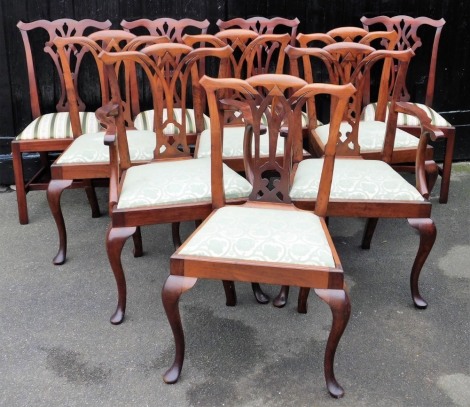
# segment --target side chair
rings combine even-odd
[[[340,127],[340,136],[336,147],[337,152],[327,216],[356,217],[367,218],[367,223],[362,242],[362,249],[369,249],[372,237],[379,218],[405,218],[419,234],[419,246],[410,274],[411,295],[414,305],[418,308],[426,308],[427,304],[419,292],[419,276],[436,239],[436,228],[431,216],[431,206],[425,172],[425,153],[428,140],[442,137],[442,133],[430,124],[430,120],[421,110],[402,102],[398,102],[401,89],[404,83],[409,62],[413,54],[412,50],[400,51],[378,50],[362,44],[344,42],[332,44],[321,48],[290,48],[286,50],[291,60],[297,63],[326,65],[325,69],[328,73],[330,82],[334,84],[352,83],[358,91],[350,101],[347,110]],[[385,138],[381,159],[375,160],[365,160],[360,157],[362,123],[360,116],[363,94],[368,88],[368,76],[374,68],[380,72],[380,90],[378,100],[378,109],[383,109],[389,101],[390,67],[394,63],[398,68],[393,84],[390,113],[385,124]],[[419,147],[416,157],[416,184],[412,185],[390,166],[396,130],[397,112],[405,112],[416,115],[421,121],[421,132]],[[324,158],[302,160],[298,156],[292,186],[289,194],[295,206],[308,210],[314,210],[318,202],[317,188],[320,177],[320,171]],[[312,140],[329,140],[330,124],[310,129]],[[301,289],[299,296],[299,312],[306,312],[308,289]],[[284,286],[274,304],[278,306],[285,305],[289,288]],[[349,72],[351,58],[359,63]],[[316,70],[310,67],[303,72],[313,72]],[[315,78],[309,77],[306,82],[312,82]]]
[[[420,80],[425,79],[421,98],[419,94],[416,75],[412,79],[408,74],[408,79],[400,96],[401,101],[412,102],[429,116],[431,120],[431,124],[439,128],[443,132],[444,138],[440,140],[445,142],[443,163],[437,167],[441,178],[439,203],[447,203],[448,197],[455,139],[455,127],[433,108],[438,50],[441,34],[445,22],[443,18],[437,20],[426,17],[412,17],[404,15],[390,17],[386,16],[368,17],[363,16],[361,19],[364,29],[372,31],[378,28],[382,29],[393,30],[398,33],[398,40],[395,47],[396,50],[403,50],[410,47],[416,54],[415,61],[412,67],[417,69],[419,60],[419,66],[425,66],[425,72],[419,75]],[[419,122],[414,116],[403,113],[398,113],[398,128],[419,137],[421,131]],[[376,113],[376,103],[371,103],[366,106],[363,113],[364,120],[374,120]],[[426,42],[427,37],[432,40],[432,46]],[[432,31],[433,35],[431,38],[425,36]],[[406,164],[407,160],[399,162]],[[402,165],[403,170],[408,168]]]
[[[149,46],[139,52],[101,53],[101,59],[106,65],[113,97],[113,108],[108,110],[108,117],[115,119],[115,127],[108,127],[105,143],[109,146],[111,164],[109,213],[111,220],[106,237],[106,248],[110,264],[116,280],[118,295],[117,306],[110,323],[117,324],[123,322],[126,305],[127,290],[121,255],[124,244],[130,236],[138,237],[140,226],[169,223],[176,224],[185,221],[198,221],[206,218],[211,213],[211,167],[209,158],[192,158],[186,135],[186,118],[187,94],[191,88],[193,95],[200,95],[199,86],[198,62],[200,58],[215,57],[223,59],[228,58],[232,51],[228,46],[218,49],[199,48],[195,50],[184,44],[169,43]],[[119,86],[115,72],[115,65],[130,62],[141,69],[143,77],[152,94],[154,117],[155,148],[151,162],[131,167],[126,133]],[[226,199],[231,202],[240,203],[245,202],[251,190],[250,182],[224,165],[224,187]],[[180,102],[182,122],[178,121],[173,113],[176,99]],[[166,128],[176,129],[171,136],[165,132]],[[174,244],[179,245],[173,232]]]
[[[185,341],[179,308],[180,296],[194,286],[199,278],[223,280],[227,299],[227,305],[236,305],[235,281],[294,285],[313,288],[318,296],[330,306],[333,318],[324,358],[324,372],[328,391],[334,397],[343,397],[344,391],[334,376],[334,358],[338,343],[346,327],[350,313],[350,305],[341,265],[324,220],[327,209],[334,161],[336,138],[347,101],[355,91],[352,85],[338,86],[323,84],[308,84],[300,78],[278,74],[261,74],[245,80],[230,78],[223,79],[203,77],[201,83],[207,93],[211,123],[212,152],[211,157],[212,213],[170,258],[170,275],[162,288],[162,301],[175,339],[175,356],[173,364],[163,375],[165,383],[174,383],[179,379],[184,359]],[[289,192],[294,139],[302,141],[301,109],[307,100],[316,98],[319,94],[328,94],[334,102],[335,108],[330,130],[331,139],[323,165],[318,203],[314,212],[297,209],[291,203]],[[248,179],[254,186],[247,203],[241,205],[230,205],[223,193],[225,175],[223,170],[222,147],[224,108],[240,108],[245,122],[245,155]],[[269,160],[261,158],[260,143],[263,115],[267,116],[270,149]],[[284,145],[285,159],[280,163],[276,156],[279,131],[287,122],[286,139]],[[220,91],[229,89],[229,98],[219,99]]]
[[[108,29],[112,23],[108,20],[103,22],[87,19],[78,21],[71,19],[60,19],[52,21],[42,20],[27,23],[21,21],[17,24],[22,37],[26,59],[27,72],[32,120],[12,142],[11,147],[19,217],[20,225],[29,223],[26,195],[30,190],[46,190],[48,183],[48,176],[50,161],[49,153],[61,152],[73,141],[73,135],[68,110],[70,105],[66,95],[64,76],[55,45],[53,42],[54,38],[86,35],[98,30]],[[31,179],[25,181],[23,167],[23,157],[25,153],[40,153],[41,168]],[[100,125],[93,112],[88,112],[84,103],[80,100],[79,109],[79,117],[82,127],[88,131],[93,132],[99,131]],[[45,78],[39,75],[37,69],[38,65],[43,70],[47,71],[47,80],[51,81],[55,73],[58,77],[60,95],[55,107],[47,106],[48,93],[45,89],[53,89],[52,83],[45,84]],[[93,216],[97,215],[93,205],[93,195],[88,195],[92,206]],[[42,34],[46,35],[45,42],[41,43]],[[92,193],[91,188],[86,188],[87,193]],[[74,74],[78,75],[79,63]],[[50,68],[44,69],[50,64]]]
[[[67,233],[61,205],[61,198],[63,191],[73,185],[74,180],[87,180],[91,187],[96,179],[108,179],[110,174],[109,159],[109,150],[103,143],[105,131],[90,131],[79,124],[78,99],[82,93],[86,95],[94,85],[99,96],[98,107],[110,102],[110,91],[103,63],[98,57],[103,50],[117,52],[124,49],[141,47],[143,43],[168,42],[167,37],[137,37],[133,34],[120,30],[104,30],[85,37],[58,38],[54,40],[57,48],[64,74],[68,98],[70,102],[70,117],[74,140],[54,162],[51,166],[51,178],[47,191],[48,202],[58,230],[59,242],[59,248],[53,260],[53,264],[60,265],[65,262],[67,249]],[[131,99],[136,97],[136,91],[128,89],[135,80],[129,76],[135,73],[129,68],[120,76],[124,80],[128,97],[126,101],[127,105],[123,106],[126,116],[126,124],[131,130],[129,132],[130,158],[133,163],[142,163],[152,159],[155,146],[154,132],[134,129],[132,120],[131,107]],[[86,87],[79,83],[81,78],[74,75],[76,64],[80,64],[83,54],[88,54],[90,63],[94,69],[87,79]],[[99,216],[100,212],[94,189],[92,189],[96,214]],[[122,72],[124,67],[116,67]],[[122,77],[128,75],[126,79]]]

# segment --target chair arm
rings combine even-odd
[[[421,134],[425,134],[433,141],[440,140],[438,139],[444,138],[444,134],[439,128],[431,124],[431,118],[427,115],[425,111],[412,103],[406,102],[397,102],[395,106],[395,111],[398,113],[402,113],[410,115],[417,117],[420,122]]]
[[[435,141],[445,137],[442,130],[431,124],[431,118],[420,108],[412,103],[402,102],[397,102],[395,106],[395,111],[398,113],[410,114],[418,118],[420,122],[421,131],[419,143],[417,152],[415,165],[416,187],[424,198],[429,199],[430,192],[427,183],[426,168],[427,164],[425,158],[428,139]]]
[[[109,146],[116,138],[116,130],[115,119],[119,112],[119,105],[111,102],[95,110],[95,115],[100,123],[102,127],[106,129],[105,139],[104,144]]]

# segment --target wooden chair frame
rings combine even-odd
[[[417,53],[423,45],[423,39],[418,33],[420,27],[427,27],[435,29],[431,53],[429,59],[429,70],[427,75],[425,97],[423,103],[431,110],[433,105],[439,42],[445,21],[443,18],[436,20],[426,17],[418,17],[414,18],[406,15],[392,16],[394,17],[380,16],[368,18],[364,16],[361,19],[364,29],[368,31],[373,27],[384,27],[388,30],[395,30],[398,34],[398,40],[394,49],[403,50],[409,47]],[[448,199],[451,171],[455,141],[455,126],[438,126],[445,136],[440,140],[445,142],[443,165],[438,166],[439,175],[441,175],[441,182],[439,198],[439,203],[446,203]],[[421,131],[419,126],[403,125],[399,124],[399,128],[409,133],[419,137]],[[411,101],[411,96],[409,91],[405,84],[399,100],[408,102]],[[399,157],[395,157],[394,162],[399,163],[405,163],[414,161],[408,159],[403,160]],[[400,168],[407,170],[410,167],[402,166]],[[433,184],[429,186],[432,189]]]
[[[95,33],[87,37],[59,38],[54,40],[57,47],[64,73],[65,82],[70,103],[70,114],[74,138],[78,138],[83,132],[78,119],[78,104],[77,99],[78,91],[70,64],[70,51],[80,49],[80,53],[87,53],[91,54],[96,64],[98,76],[97,80],[101,89],[102,106],[108,104],[111,98],[108,81],[103,64],[98,55],[103,51],[118,51],[137,48],[147,43],[164,42],[169,40],[165,37],[148,36],[138,37],[131,33],[120,30],[108,30]],[[97,179],[108,179],[110,175],[110,161],[96,160],[89,162],[61,162],[62,155],[51,165],[51,178],[47,191],[48,202],[58,230],[59,242],[59,248],[53,260],[54,265],[60,265],[65,262],[67,249],[67,236],[65,223],[61,206],[61,198],[63,191],[71,186],[75,180],[86,180],[90,183]],[[136,97],[136,90],[130,88],[135,85],[136,79],[131,77],[134,72],[130,66],[126,72],[126,91],[127,95],[125,111],[127,127],[133,128],[131,109],[132,99]],[[93,189],[91,189],[95,216],[99,216],[100,212],[97,199]],[[67,154],[73,143],[62,153]]]
[[[101,22],[87,19],[78,21],[70,19],[60,19],[51,21],[42,20],[26,23],[21,21],[17,24],[23,40],[27,66],[32,119],[39,119],[42,115],[40,92],[35,69],[35,59],[30,39],[30,35],[38,30],[45,30],[49,38],[44,45],[44,50],[51,58],[59,79],[61,95],[56,106],[56,112],[67,112],[69,103],[66,97],[64,77],[62,71],[53,41],[55,37],[79,36],[91,30],[103,30],[112,26],[109,20]],[[48,153],[63,151],[74,139],[70,137],[66,138],[62,136],[54,138],[40,136],[30,140],[15,139],[11,142],[14,175],[18,205],[19,221],[21,225],[29,223],[26,195],[30,190],[46,190],[48,183],[41,181],[41,176],[49,171],[49,160]],[[29,181],[25,182],[23,168],[23,153],[31,153],[39,152],[41,160],[41,168]],[[85,106],[81,104],[80,109],[84,110]]]
[[[414,304],[417,308],[426,308],[427,304],[420,294],[418,284],[421,270],[433,246],[436,236],[436,227],[431,218],[431,207],[425,172],[426,148],[428,140],[442,137],[442,132],[430,124],[430,120],[423,111],[403,102],[397,102],[405,78],[408,65],[413,51],[394,51],[384,50],[376,51],[370,47],[355,43],[337,43],[321,48],[296,48],[288,47],[287,52],[291,61],[305,61],[306,55],[313,55],[325,62],[332,83],[353,83],[358,91],[351,101],[348,112],[344,119],[352,125],[352,131],[343,139],[339,139],[337,149],[338,156],[355,157],[359,159],[358,155],[360,151],[358,140],[362,94],[367,87],[367,72],[379,61],[384,61],[381,79],[381,92],[379,96],[379,104],[386,104],[388,99],[388,87],[390,70],[386,65],[392,63],[391,58],[397,63],[398,69],[392,95],[392,108],[387,123],[387,130],[382,157],[383,162],[390,163],[392,154],[398,111],[416,115],[422,122],[419,150],[416,155],[416,188],[423,197],[423,201],[348,199],[339,199],[331,197],[326,216],[357,217],[367,218],[367,225],[362,242],[362,248],[369,249],[372,237],[379,218],[407,218],[410,225],[419,232],[420,240],[418,251],[413,264],[410,276],[411,293]],[[347,81],[337,54],[350,57],[360,62]],[[297,207],[308,210],[314,210],[316,203],[315,199],[297,199],[291,195],[292,200]],[[308,290],[301,290],[299,301],[299,312],[306,312]],[[276,300],[278,306],[285,306],[288,290],[284,289]],[[315,138],[316,129],[312,129],[312,134]],[[337,162],[343,158],[337,156]],[[296,160],[300,163],[300,156]]]
[[[112,53],[103,52],[101,57],[109,72],[114,106],[108,113],[115,118],[116,128],[109,127],[106,142],[110,149],[111,165],[109,209],[111,220],[106,239],[106,246],[109,260],[116,280],[118,293],[118,303],[115,311],[111,318],[111,323],[118,324],[124,320],[127,292],[125,278],[121,260],[121,254],[125,241],[132,235],[141,254],[140,227],[146,225],[169,223],[177,226],[180,222],[193,220],[198,221],[209,215],[211,211],[210,199],[196,202],[176,203],[164,203],[135,208],[122,208],[118,207],[130,166],[126,135],[122,112],[119,108],[120,95],[117,80],[114,73],[113,65],[127,60],[142,67],[150,83],[153,96],[153,106],[156,113],[154,127],[157,139],[153,162],[141,166],[153,166],[171,163],[184,165],[187,161],[192,159],[185,135],[185,114],[182,123],[175,122],[171,113],[174,103],[173,93],[177,90],[179,84],[182,91],[187,88],[191,78],[193,89],[192,94],[197,97],[199,93],[199,77],[197,66],[199,59],[211,56],[227,59],[232,51],[228,46],[218,49],[199,48],[195,50],[183,44],[158,44],[144,49],[140,52]],[[171,123],[178,127],[179,133],[169,137],[163,133],[164,128]],[[243,203],[247,198],[232,198],[230,202]],[[163,118],[163,107],[169,108],[168,119]],[[165,62],[172,58],[175,62],[174,66],[168,66]],[[171,69],[173,75],[167,76],[165,69]],[[156,60],[163,60],[162,65],[157,64]],[[174,240],[177,247],[181,242]],[[187,101],[183,97],[182,106]]]
[[[280,218],[290,213],[305,213],[293,207],[288,196],[290,180],[291,152],[291,139],[302,139],[301,109],[306,99],[321,93],[329,93],[335,101],[336,112],[332,120],[332,134],[338,134],[339,124],[348,99],[355,90],[352,86],[336,87],[324,84],[307,84],[302,80],[293,76],[274,74],[252,76],[245,81],[237,79],[212,79],[204,76],[201,82],[207,93],[211,119],[212,153],[212,204],[214,211],[194,233],[184,243],[171,258],[170,272],[162,291],[163,304],[172,329],[176,345],[174,362],[164,375],[165,383],[173,383],[178,380],[183,365],[185,346],[184,335],[178,306],[181,295],[194,286],[199,278],[223,279],[228,305],[236,305],[234,281],[259,282],[274,284],[288,281],[292,284],[315,288],[315,293],[331,307],[333,318],[332,327],[327,343],[324,362],[326,384],[331,395],[335,397],[343,397],[344,391],[335,378],[333,368],[335,351],[349,318],[350,306],[341,265],[330,237],[328,241],[334,257],[334,267],[307,266],[246,259],[242,256],[234,259],[222,257],[201,255],[185,252],[191,244],[210,222],[227,208],[222,187],[222,141],[224,106],[234,104],[242,110],[246,122],[245,155],[248,176],[253,183],[253,191],[248,202],[239,207],[239,213],[251,210],[275,210]],[[332,137],[323,169],[319,202],[314,211],[322,222],[324,234],[329,235],[323,219],[328,205],[329,188],[334,163],[335,137]],[[270,158],[267,162],[260,157],[259,140],[261,129],[260,120],[264,112],[270,122]],[[288,121],[285,160],[280,165],[275,154],[279,131],[286,118]],[[229,94],[244,95],[246,100],[239,102],[229,98],[217,103],[219,90],[226,87],[232,90]],[[272,170],[281,177],[270,186],[264,174]],[[293,92],[292,98],[286,99],[285,94]],[[266,92],[259,92],[259,88],[265,88]],[[276,109],[268,109],[276,105]]]

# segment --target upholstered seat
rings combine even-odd
[[[233,126],[235,127],[226,127],[224,131],[223,152],[223,158],[232,158],[236,157],[241,158],[243,157],[243,144],[245,127]],[[210,157],[211,151],[211,133],[210,129],[206,129],[200,135],[198,147],[194,155],[199,158],[206,157]],[[261,156],[267,156],[269,152],[269,146],[268,133],[262,135],[260,141],[260,152]],[[277,155],[283,155],[284,149],[284,139],[280,136],[277,146]]]
[[[194,256],[224,258],[234,260],[254,261],[315,266],[334,267],[335,264],[331,250],[322,228],[320,218],[311,212],[294,210],[290,211],[273,209],[227,206],[218,210],[207,222],[202,225],[195,236],[185,245],[179,254]]]
[[[109,163],[109,149],[104,143],[104,132],[97,132],[99,133],[84,134],[75,139],[68,149],[57,159],[56,164],[89,163]],[[153,160],[153,152],[156,146],[155,133],[150,131],[130,130],[127,132],[130,155],[131,162],[148,161]]]
[[[161,205],[171,205],[211,201],[211,166],[209,158],[172,161],[164,161],[148,164],[144,166],[136,166],[128,169],[122,187],[117,209],[143,208]],[[252,190],[251,184],[245,179],[224,164],[224,181],[225,195],[227,199],[246,199]]]
[[[369,201],[405,201],[424,202],[425,200],[415,187],[407,182],[404,178],[385,162],[377,160],[366,160],[351,158],[338,158],[335,162],[330,196],[330,200],[359,200],[363,199]],[[323,162],[323,158],[302,160],[298,166],[290,193],[290,197],[295,200],[300,199],[316,199],[317,195]]]
[[[450,123],[443,117],[433,109],[423,104],[419,103],[411,103],[423,110],[431,120],[431,124],[437,127],[452,127],[452,124]],[[399,126],[420,126],[420,122],[418,118],[414,116],[402,113],[398,113],[397,124]],[[362,120],[367,121],[371,121],[375,120],[375,114],[377,106],[377,103],[370,103],[365,107],[361,116]],[[388,118],[388,110],[390,103],[389,104],[386,113],[386,118]]]
[[[16,137],[16,140],[36,140],[73,138],[73,134],[69,112],[58,112],[54,113],[49,113],[40,116],[33,121]],[[87,133],[95,133],[101,130],[100,124],[96,117],[94,112],[79,112],[80,122],[83,131]]]
[[[232,127],[228,126],[224,131],[223,154],[223,158],[243,158],[243,151],[244,127],[234,126]],[[199,158],[205,157],[209,157],[211,152],[211,139],[210,141],[211,134],[210,129],[208,127],[200,134],[198,146],[195,152],[195,156]],[[267,133],[260,136],[260,153],[263,158],[269,155],[269,142]],[[279,137],[277,148],[276,155],[280,156],[284,154],[284,139]],[[305,129],[308,124],[308,117],[306,113],[302,111],[302,125]],[[267,119],[265,115],[263,115],[261,120],[263,125],[267,126]],[[323,125],[318,120],[317,125]],[[309,155],[306,151],[305,155]]]
[[[135,117],[134,121],[134,125],[137,129],[142,130],[152,130],[154,123],[154,110],[148,110],[141,112]],[[194,109],[186,109],[186,133],[196,133],[196,125],[195,120]],[[172,124],[169,124],[164,130],[164,134],[179,134],[179,130]],[[174,119],[181,124],[182,120],[181,113],[181,108],[174,108]],[[204,128],[209,128],[209,120],[210,122],[209,116],[203,115],[204,123]],[[163,114],[163,120],[167,120],[167,111],[168,110],[164,109]]]
[[[386,122],[378,121],[361,121],[359,125],[359,143],[361,153],[368,152],[382,152],[387,126]],[[407,148],[417,148],[420,139],[400,129],[397,129],[395,134],[394,149]],[[323,147],[325,145],[327,140],[329,129],[329,125],[325,125],[316,128],[315,131]],[[343,121],[340,128],[341,133],[344,137],[349,132],[351,132],[351,125]]]

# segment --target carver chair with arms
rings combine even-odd
[[[113,97],[113,107],[107,114],[115,119],[115,128],[108,128],[106,142],[109,147],[111,162],[110,195],[109,210],[111,221],[106,238],[106,247],[110,264],[116,280],[118,295],[117,308],[111,318],[111,323],[118,324],[124,320],[127,293],[125,277],[121,259],[123,245],[130,236],[134,236],[140,226],[168,223],[177,224],[184,221],[198,221],[206,218],[211,212],[210,158],[192,158],[186,137],[186,110],[188,89],[192,88],[192,95],[200,95],[199,87],[198,60],[210,56],[227,59],[231,52],[230,47],[215,49],[202,48],[194,50],[187,45],[170,43],[150,46],[138,52],[102,53],[101,58],[107,65]],[[155,144],[152,162],[137,166],[131,166],[124,120],[124,113],[120,107],[120,91],[115,72],[115,64],[133,63],[142,71],[143,79],[151,91],[153,99]],[[228,167],[224,166],[225,180],[224,184],[226,197],[230,202],[241,203],[245,201],[252,189],[248,181]],[[180,101],[181,121],[174,115],[175,100]],[[200,110],[195,99],[194,109]]]
[[[404,15],[393,16],[393,17],[384,16],[370,17],[362,17],[361,22],[366,30],[380,29],[395,30],[398,34],[398,40],[394,48],[400,51],[410,47],[416,54],[412,67],[415,72],[419,72],[419,81],[426,85],[417,85],[417,74],[412,78],[408,74],[408,80],[400,96],[400,101],[412,102],[418,107],[424,110],[431,120],[431,124],[437,127],[443,132],[444,136],[440,141],[445,141],[444,156],[443,164],[438,167],[439,175],[441,175],[441,183],[439,199],[439,203],[446,203],[448,199],[452,163],[455,140],[455,128],[441,115],[433,107],[438,49],[442,29],[445,23],[443,18],[436,20],[425,17],[412,17]],[[398,128],[419,137],[421,131],[419,121],[411,115],[398,113]],[[376,103],[371,103],[366,106],[363,113],[364,120],[374,120]],[[414,160],[404,160],[399,156],[393,158],[393,163],[402,163],[413,162]],[[432,47],[425,43],[426,36],[432,32]],[[425,71],[419,71],[418,67],[425,67]],[[412,79],[415,83],[411,87]],[[407,169],[406,165],[400,168]],[[419,90],[425,86],[425,90]],[[434,185],[432,181],[430,188]]]
[[[105,131],[92,131],[80,125],[78,108],[79,104],[80,92],[85,93],[92,89],[94,84],[99,97],[98,106],[106,105],[110,100],[110,90],[103,63],[98,56],[103,51],[117,52],[130,47],[131,49],[141,47],[143,43],[168,42],[167,37],[137,37],[133,34],[120,30],[105,30],[84,37],[58,38],[54,40],[60,57],[61,64],[63,68],[68,97],[70,104],[70,117],[74,140],[51,166],[51,179],[47,191],[48,201],[58,230],[59,240],[59,249],[52,262],[57,265],[63,264],[66,259],[67,243],[67,236],[65,223],[61,206],[61,196],[64,190],[72,185],[74,180],[86,180],[90,183],[97,179],[108,179],[110,174],[109,159],[109,149],[103,144]],[[142,163],[152,159],[155,146],[155,138],[153,132],[140,130],[129,130],[129,139],[132,163]],[[131,84],[135,83],[135,78],[130,79],[134,72],[129,65],[126,69],[122,66],[117,68],[121,73],[126,88],[126,105],[122,107],[125,112],[127,126],[133,129],[131,99],[137,97],[135,89],[130,89]],[[92,80],[88,75],[86,85],[82,90],[83,83],[79,83],[81,78],[73,75],[75,66],[82,63],[82,57],[85,53],[94,69]],[[95,197],[95,207],[99,216],[99,208]]]
[[[63,151],[73,140],[73,133],[71,128],[68,110],[69,102],[66,96],[65,85],[63,74],[56,48],[53,42],[54,38],[85,35],[95,31],[109,28],[112,23],[108,20],[103,22],[92,20],[57,19],[52,21],[40,20],[28,23],[20,21],[17,25],[20,30],[25,50],[29,84],[31,111],[33,120],[11,143],[19,218],[21,224],[29,223],[26,195],[29,190],[45,190],[48,184],[42,178],[49,170],[50,153]],[[40,153],[41,169],[32,178],[25,183],[23,167],[23,153]],[[42,72],[47,72],[47,80],[58,77],[60,95],[57,103],[54,108],[46,106],[47,89],[55,89],[50,82],[47,87],[37,69],[39,65]],[[79,107],[81,125],[89,131],[98,131],[100,126],[93,112],[85,112],[86,106],[82,101]],[[48,55],[48,60],[39,57],[35,50],[38,40],[42,34],[46,34],[46,42],[40,45],[44,52],[44,56]],[[96,216],[95,200],[91,188],[87,187],[87,192],[94,215]],[[46,69],[51,59],[52,67]],[[78,65],[76,75],[80,66]],[[55,111],[45,113],[50,110]]]
[[[235,305],[236,300],[234,281],[276,284],[289,284],[313,288],[318,296],[330,306],[333,316],[333,320],[324,358],[324,371],[328,390],[333,397],[341,397],[345,392],[335,379],[333,366],[336,349],[350,316],[350,306],[341,265],[324,220],[327,207],[334,160],[336,137],[347,101],[354,91],[353,85],[337,86],[322,84],[308,84],[300,78],[287,75],[263,74],[244,80],[231,78],[223,79],[202,78],[201,82],[207,93],[211,122],[212,153],[211,157],[212,195],[213,212],[171,257],[170,274],[162,289],[163,304],[173,332],[176,347],[174,363],[163,376],[166,383],[175,383],[180,375],[184,359],[185,343],[179,308],[180,296],[195,285],[199,278],[220,279],[224,281],[228,305]],[[314,212],[299,210],[291,204],[289,194],[293,147],[302,140],[301,109],[307,99],[315,98],[320,94],[329,94],[334,102],[335,110],[331,124],[331,139],[324,163],[320,185],[319,200]],[[223,193],[224,174],[222,156],[223,118],[226,107],[237,107],[242,113],[245,123],[245,155],[247,176],[254,187],[246,204],[236,206],[228,204]],[[261,157],[260,142],[263,115],[267,116],[270,149],[268,160]],[[276,153],[281,127],[286,125],[286,140],[284,144],[284,160],[279,162]],[[227,98],[219,99],[223,89],[229,89]]]
[[[340,128],[341,134],[338,140],[337,152],[327,215],[332,216],[368,218],[362,242],[363,249],[369,249],[378,218],[406,218],[411,226],[417,230],[420,236],[419,247],[410,274],[410,283],[413,302],[417,308],[426,308],[427,304],[419,292],[418,282],[421,270],[433,246],[436,235],[436,229],[431,217],[431,206],[425,173],[425,152],[428,139],[442,137],[442,133],[430,124],[429,118],[420,110],[397,101],[406,76],[407,67],[413,52],[412,50],[400,51],[378,50],[362,44],[350,43],[337,43],[321,48],[290,48],[286,50],[291,60],[300,63],[314,64],[320,62],[325,64],[331,83],[352,83],[358,91],[351,100],[346,114]],[[391,64],[396,64],[398,68],[393,88],[390,113],[384,126],[386,133],[381,160],[365,160],[360,157],[361,122],[360,117],[363,93],[367,88],[368,76],[375,67],[380,73],[380,91],[378,101],[378,109],[385,109],[388,102],[388,90]],[[396,128],[397,112],[406,112],[417,115],[421,122],[422,130],[418,152],[416,156],[416,185],[412,185],[390,166]],[[316,190],[323,158],[304,160],[298,163],[289,196],[298,208],[314,210],[317,200]],[[319,142],[326,139],[324,134],[329,132],[329,124],[311,129],[312,138]],[[299,298],[299,312],[306,312],[308,290],[302,289]],[[283,306],[287,298],[288,289],[284,286],[274,305]],[[350,60],[361,61],[349,72]],[[315,72],[310,67],[303,72]],[[343,67],[347,67],[347,72],[343,72]],[[308,82],[314,80],[309,76]]]
[[[325,34],[299,34],[297,39],[301,48],[330,45],[337,43],[357,43],[374,47],[374,48],[386,46],[386,49],[393,50],[399,38],[395,30],[370,32],[358,27],[341,27],[331,30]],[[361,156],[367,159],[381,159],[384,140],[384,125],[386,116],[384,111],[379,110],[374,117],[362,122],[359,143],[361,147]],[[411,133],[399,129],[395,137],[393,154],[391,158],[392,163],[411,162],[415,160],[419,139]],[[427,146],[426,153],[426,159],[430,161],[427,167],[427,174],[430,184],[434,183],[437,173],[435,172],[436,166],[432,160],[433,150],[431,146]],[[356,61],[352,58],[347,58],[342,61],[342,69],[347,78],[360,60]],[[368,78],[364,85],[363,104],[369,103],[370,95],[370,82],[377,82],[377,78]],[[317,156],[321,156],[324,146],[324,142],[314,143],[311,148]],[[366,75],[371,74],[366,71]],[[390,78],[393,80],[394,74]]]

